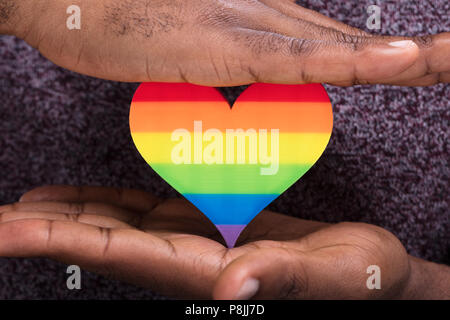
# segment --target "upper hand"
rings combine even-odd
[[[59,1],[50,0],[44,7],[40,1],[18,2],[32,7],[16,10],[23,13],[10,24],[17,26],[13,32],[38,49],[45,56],[57,64],[73,71],[110,80],[141,82],[145,81],[186,82],[211,86],[230,86],[259,82],[295,84],[313,82],[329,83],[337,85],[368,84],[378,83],[415,86],[450,81],[450,33],[416,38],[375,36],[299,6],[292,0],[224,0],[182,0],[148,1],[144,0],[126,1],[121,0],[81,1],[82,19],[81,30],[69,31],[66,26],[66,8],[72,3],[67,0]],[[407,47],[401,48],[395,46],[403,43]],[[407,42],[398,42],[409,39],[415,40]]]
[[[22,196],[20,202],[0,207],[0,256],[13,257],[44,256],[70,264],[75,264],[84,269],[153,289],[172,297],[193,298],[248,298],[256,291],[255,298],[402,298],[410,276],[410,268],[408,256],[400,243],[392,234],[381,228],[361,223],[350,223],[330,224],[298,219],[265,210],[254,219],[243,232],[234,249],[227,249],[213,224],[192,205],[184,199],[160,199],[144,191],[96,187],[84,187],[53,186],[37,188]],[[369,276],[366,272],[368,265],[378,265],[382,271],[382,290],[367,290],[366,281]],[[247,290],[240,291],[241,286],[249,279]]]

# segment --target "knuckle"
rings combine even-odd
[[[254,45],[259,51],[270,53],[275,53],[281,47],[285,45],[286,43],[285,38],[281,35],[269,32],[264,32],[261,36],[259,40],[261,41],[259,42],[255,42]]]
[[[310,47],[309,43],[311,43],[304,39],[291,38],[288,43],[289,53],[291,55],[302,55],[306,53]]]
[[[81,217],[81,214],[67,214],[69,213],[65,214],[66,220],[69,221],[74,222],[78,222]]]
[[[81,214],[85,212],[85,203],[83,202],[77,202],[75,203],[69,203],[69,210],[72,215],[77,215]]]
[[[258,71],[254,68],[249,65],[247,68],[247,72],[250,76],[253,82],[258,83],[256,82],[261,82],[261,77]]]
[[[355,35],[335,30],[331,33],[334,40],[334,41],[348,48],[352,51],[357,51],[362,49],[367,42],[367,38],[365,36]]]
[[[102,256],[102,257],[106,257],[110,248],[111,242],[111,231],[113,231],[109,228],[102,227],[98,227],[98,228],[100,232],[103,243]]]
[[[312,83],[313,81],[313,77],[310,73],[306,71],[306,69],[304,65],[303,64],[300,68],[300,73],[299,78],[300,76],[300,82],[305,83]]]
[[[54,225],[54,221],[52,220],[48,220],[46,240],[46,248],[51,248],[52,244]]]
[[[432,35],[425,35],[423,36],[417,36],[412,39],[418,46],[420,48],[429,48],[433,46],[434,40]]]
[[[3,0],[1,1],[0,2],[0,24],[4,24],[8,22],[9,20],[14,14],[17,11],[18,7],[17,3],[13,0]]]
[[[223,26],[236,26],[240,24],[241,20],[238,14],[230,8],[227,8],[223,6],[215,5],[214,6],[208,5],[201,9],[197,15],[196,20],[197,24],[202,25],[218,27]]]

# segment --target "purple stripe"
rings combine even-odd
[[[216,225],[217,228],[222,235],[228,247],[229,248],[233,248],[240,234],[246,226],[247,225]]]

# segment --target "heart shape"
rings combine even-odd
[[[214,88],[182,83],[141,83],[132,100],[130,112],[130,129],[133,140],[142,157],[157,173],[208,217],[220,231],[229,247],[233,247],[238,236],[248,223],[271,202],[294,183],[313,166],[325,149],[331,136],[333,121],[332,106],[325,90],[321,84],[296,85],[252,84],[238,98],[232,108],[218,90]]]

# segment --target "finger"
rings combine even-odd
[[[22,202],[49,201],[70,202],[101,202],[131,210],[143,212],[147,212],[156,206],[159,201],[158,198],[150,193],[138,190],[122,188],[87,186],[82,186],[78,187],[72,186],[46,186],[42,187],[39,187],[28,192],[23,195],[20,200]]]
[[[336,29],[319,25],[309,20],[291,16],[286,14],[282,4],[280,3],[273,6],[265,5],[258,9],[257,13],[247,17],[252,22],[251,26],[241,22],[240,27],[246,27],[250,29],[268,32],[271,32],[290,37],[308,40],[335,40],[355,37],[366,38],[368,35],[362,32],[357,34],[355,32],[351,33],[345,33]],[[276,2],[274,1],[266,1],[266,4],[272,2]],[[254,19],[256,15],[258,18]]]
[[[267,210],[263,210],[247,225],[240,235],[237,241],[236,246],[260,240],[264,240],[287,241],[301,238],[322,228],[328,227],[329,223],[300,219]]]
[[[424,86],[429,86],[441,83],[449,83],[450,79],[446,73],[442,73],[442,74],[437,73],[435,74],[430,74],[416,79],[401,81],[402,80],[394,81],[391,83],[398,86],[419,87]]]
[[[285,15],[299,20],[307,21],[325,29],[333,29],[342,32],[346,34],[358,36],[370,36],[370,34],[365,32],[361,29],[355,28],[330,18],[315,11],[302,7],[297,4],[295,0],[259,0],[272,8],[274,8]]]
[[[12,204],[0,206],[0,213],[8,212],[12,213],[25,212],[46,212],[70,215],[74,216],[86,214],[91,215],[96,215],[103,217],[110,217],[134,226],[138,224],[141,219],[141,215],[129,210],[103,203],[66,202],[46,201],[41,201],[37,202],[20,202]]]
[[[82,223],[96,226],[104,228],[131,228],[131,225],[118,220],[111,217],[88,214],[62,214],[59,212],[50,212],[28,211],[21,211],[11,212],[5,211],[7,212],[0,213],[0,223],[4,223],[13,221],[31,219],[43,219],[51,221],[70,221]]]
[[[372,36],[355,28],[349,31],[342,27],[338,28],[326,27],[316,23],[317,21],[309,19],[305,20],[304,9],[290,1],[268,0],[264,0],[265,3],[275,8],[280,12],[285,13],[278,16],[273,14],[267,16],[274,16],[273,19],[267,19],[263,21],[270,30],[279,34],[301,39],[313,39],[329,41],[346,46],[358,44],[360,47],[365,44],[371,44],[375,45],[395,43],[407,40],[413,40],[420,48],[419,55],[416,61],[410,67],[385,78],[379,77],[370,78],[348,79],[344,81],[326,81],[335,85],[346,86],[355,84],[375,84],[379,83],[397,85],[403,85],[408,83],[408,81],[413,80],[427,76],[432,73],[436,73],[434,82],[430,81],[429,77],[423,81],[416,81],[417,85],[427,85],[441,82],[445,82],[446,76],[439,74],[450,70],[449,61],[448,57],[450,53],[450,45],[449,35],[445,33],[433,36],[429,36],[410,38],[404,37],[382,36]],[[311,10],[311,15],[320,20],[320,15]],[[292,12],[296,12],[297,19],[289,19],[285,15],[292,17]],[[380,60],[376,64],[381,67],[386,61]],[[263,26],[258,28],[267,31]]]
[[[296,241],[284,242],[255,242],[253,246],[258,249],[239,257],[226,266],[219,276],[213,291],[214,299],[266,299],[270,298],[283,299],[362,299],[386,297],[392,297],[398,295],[406,284],[409,273],[409,262],[407,253],[397,238],[392,234],[381,228],[361,223],[341,223],[320,230]],[[383,284],[384,290],[367,290],[367,267],[375,264],[382,270],[389,270],[385,274]]]
[[[413,87],[417,87],[430,86],[441,83],[448,83],[450,80],[449,73],[439,73],[437,74],[431,74],[421,77],[415,79],[401,80],[392,81],[390,80],[380,81],[380,83],[398,86]],[[352,83],[350,83],[347,81],[342,82],[336,82],[331,85],[346,87],[352,85]],[[358,84],[371,84],[369,81],[364,83],[354,83],[353,85]]]
[[[143,217],[140,227],[144,230],[148,230],[161,232],[168,231],[175,234],[184,233],[198,235],[217,240],[222,240],[220,235],[217,229],[209,219],[191,203],[185,199],[169,199],[162,202],[152,210],[150,214]]]
[[[449,83],[450,63],[450,33],[443,33],[438,35],[419,37],[414,38],[414,40],[418,45],[420,50],[418,59],[412,66],[400,74],[384,80],[382,83],[403,85],[411,83],[412,86],[429,85],[439,83]]]
[[[439,77],[439,81],[437,82],[442,83],[450,83],[450,72],[442,72],[444,73],[440,73]]]
[[[133,283],[140,286],[149,287],[162,293],[177,296],[190,295],[197,297],[205,297],[211,294],[212,280],[210,273],[200,272],[194,272],[186,267],[192,258],[183,251],[176,251],[169,242],[149,234],[133,229],[111,229],[73,222],[41,220],[19,220],[0,224],[0,256],[7,257],[49,257],[68,264],[77,264],[83,269]]]
[[[248,72],[253,78],[253,82],[284,83],[288,84],[318,82],[346,82],[351,83],[369,81],[375,82],[392,77],[401,73],[413,65],[417,59],[419,51],[417,45],[411,41],[405,41],[390,43],[372,41],[354,42],[341,42],[314,40],[305,40],[284,36],[279,34],[235,27],[234,42],[238,45],[242,46],[241,51],[247,53],[241,58],[248,63]]]
[[[363,84],[373,84],[380,83],[392,85],[409,86],[424,86],[433,85],[439,83],[449,83],[450,58],[450,33],[445,33],[431,36],[417,37],[413,39],[420,49],[418,58],[413,65],[401,73],[389,78],[373,81],[367,81]],[[338,85],[350,85],[350,83],[332,83]]]
[[[450,72],[450,32],[446,32],[440,34],[429,36],[416,37],[415,40],[420,46],[423,57],[422,63],[426,66],[427,73],[431,73]]]

